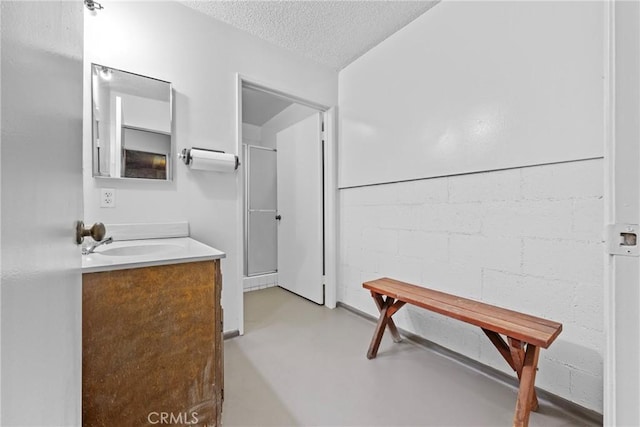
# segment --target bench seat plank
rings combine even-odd
[[[401,282],[396,281],[385,284],[390,289],[397,287],[399,292],[404,293],[413,293],[450,304],[463,306],[466,308],[473,308],[474,311],[514,321],[522,320],[524,324],[532,324],[535,326],[546,326],[554,330],[561,326],[559,323],[504,308],[473,300],[449,294],[431,289],[424,288],[414,285],[404,284]],[[407,285],[407,288],[402,287]]]
[[[364,283],[363,287],[377,293],[387,295],[397,300],[403,301],[474,325],[494,331],[543,348],[547,348],[555,340],[562,330],[562,324],[476,301],[413,285],[386,278]]]
[[[435,299],[442,299],[443,301],[462,300],[477,302],[469,299],[449,294],[439,291],[414,285],[388,278],[384,278],[364,283],[365,288],[371,286],[382,289],[389,288],[394,288],[409,292],[412,292],[420,294],[424,293]],[[557,328],[560,324],[556,322],[542,318],[537,317],[504,308],[499,309],[510,319],[516,319],[520,318],[534,321],[542,325],[546,325],[553,328]],[[494,309],[498,307],[487,304],[480,303]]]
[[[427,300],[433,301],[435,304],[439,303],[463,309],[475,314],[482,315],[498,319],[506,320],[511,324],[516,324],[522,327],[540,331],[542,333],[552,334],[556,332],[560,324],[549,325],[538,321],[543,319],[533,317],[476,301],[450,295],[428,289],[415,287],[414,289],[395,289],[394,285],[386,287],[377,286],[376,288],[386,294],[395,294],[401,299],[408,298],[412,298],[425,304],[424,308],[431,309]]]

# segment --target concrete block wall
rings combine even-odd
[[[603,350],[603,292],[604,164],[602,159],[589,160],[340,190],[340,253],[338,300],[368,313],[377,315],[377,311],[368,293],[360,287],[363,281],[386,276],[562,322],[565,330],[550,348],[541,352],[537,386],[592,410],[602,412]],[[513,373],[479,328],[410,306],[406,306],[394,316],[399,326],[455,351],[507,372]]]

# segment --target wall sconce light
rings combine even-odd
[[[99,3],[93,0],[84,0],[84,3],[87,8],[91,11],[94,11],[103,9],[103,6]]]

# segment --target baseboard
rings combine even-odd
[[[223,333],[223,339],[225,340],[234,338],[239,336],[239,330],[232,330]]]
[[[518,381],[515,377],[463,355],[401,328],[398,329],[401,335],[405,338],[417,344],[442,356],[452,360],[517,390],[518,388]],[[603,415],[597,412],[579,405],[564,398],[537,387],[536,391],[540,400],[545,400],[573,415],[586,421],[603,425]],[[337,302],[337,306],[346,310],[375,324],[378,319],[371,315],[341,302]]]

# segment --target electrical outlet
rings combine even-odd
[[[116,204],[115,195],[115,189],[106,188],[102,188],[100,189],[101,193],[101,200],[100,198],[101,203],[100,206],[104,208],[114,208]]]

